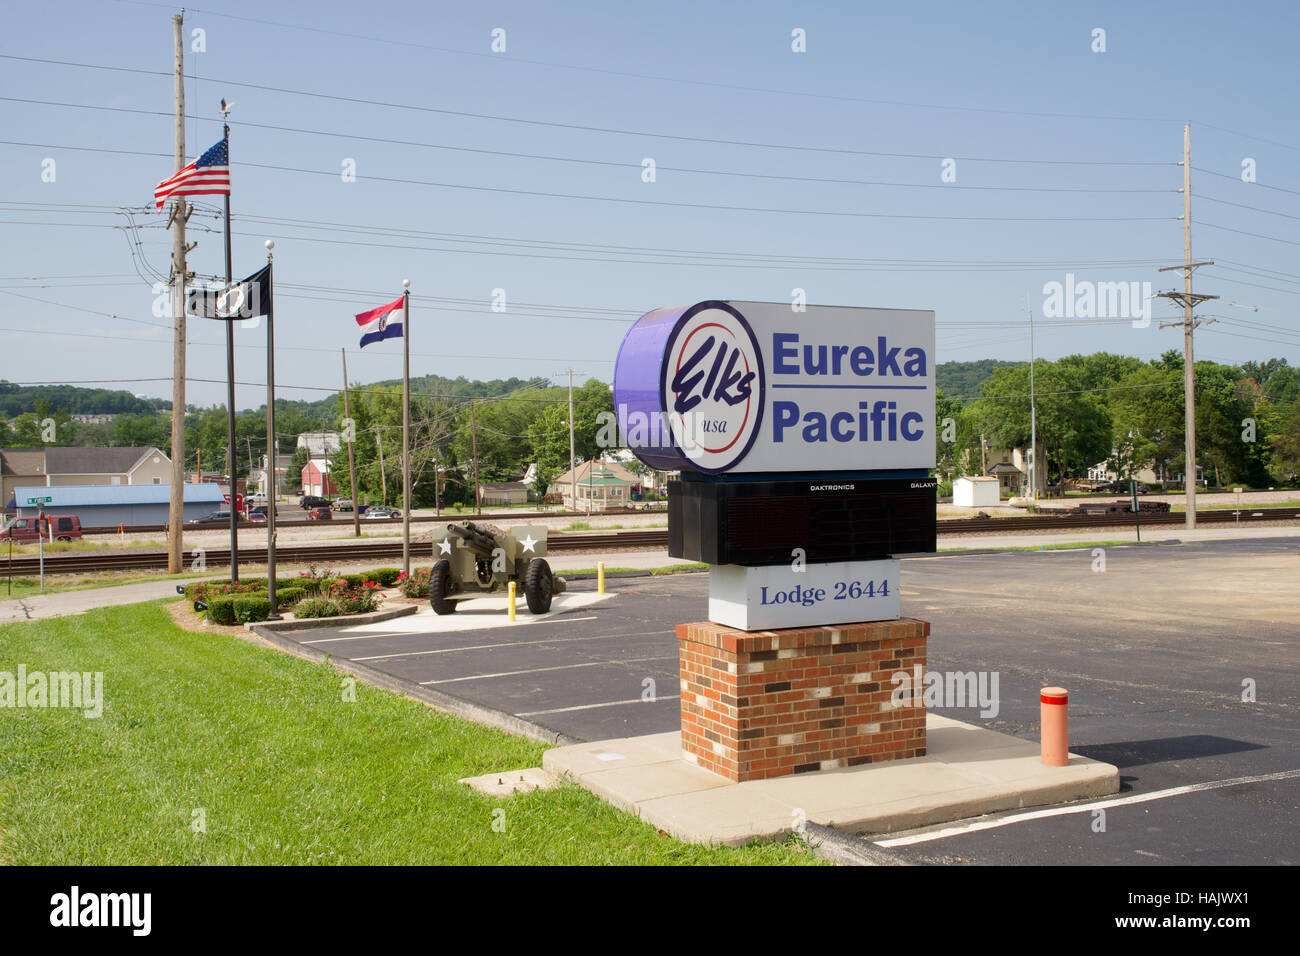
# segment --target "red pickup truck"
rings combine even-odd
[[[20,544],[33,543],[42,535],[46,540],[67,541],[80,540],[83,536],[80,520],[77,516],[59,515],[46,515],[46,523],[42,528],[43,535],[37,532],[38,519],[34,517],[28,518],[23,517],[12,519],[0,532],[0,540],[10,539]]]

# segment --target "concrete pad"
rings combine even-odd
[[[927,715],[928,754],[924,757],[736,784],[683,759],[678,732],[559,747],[544,754],[543,767],[557,777],[569,779],[615,805],[685,841],[738,846],[755,839],[779,838],[805,821],[853,833],[886,833],[1013,809],[1116,794],[1120,785],[1118,769],[1110,765],[1072,754],[1067,767],[1047,767],[1041,764],[1039,744],[932,714]]]
[[[516,599],[516,621],[512,625],[507,618],[507,597],[475,598],[458,602],[456,613],[438,616],[426,602],[408,617],[379,624],[340,628],[346,633],[361,635],[372,632],[388,635],[407,633],[427,634],[448,633],[508,627],[523,627],[556,619],[592,607],[615,596],[610,593],[600,595],[594,592],[569,592],[553,597],[551,610],[545,614],[535,615],[529,612],[522,593]],[[336,617],[334,626],[338,628],[340,621]]]
[[[474,777],[462,778],[458,782],[465,784],[486,795],[494,797],[510,796],[516,793],[525,793],[540,789],[552,789],[560,785],[560,779],[540,768],[528,768],[526,769],[490,773]]]

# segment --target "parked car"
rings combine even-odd
[[[353,504],[351,499],[341,498],[335,501],[332,506],[333,510],[340,512],[347,512],[349,513],[353,511]]]
[[[332,520],[332,513],[330,508],[326,506],[318,506],[311,509],[307,516],[307,520]]]
[[[198,518],[192,519],[186,523],[190,525],[213,524],[229,524],[230,520],[230,511],[224,510],[211,513]],[[237,520],[243,520],[242,516],[238,516]]]
[[[394,509],[383,506],[374,506],[368,508],[363,515],[366,519],[373,519],[377,520],[401,517],[401,513]]]
[[[267,513],[264,511],[259,512],[255,511],[248,514],[247,520],[251,523],[267,523],[269,519]]]
[[[301,509],[309,511],[314,508],[321,507],[329,507],[332,503],[330,499],[317,496],[303,496],[299,502]]]
[[[80,540],[83,536],[80,520],[77,516],[57,515],[47,515],[48,526],[38,531],[38,519],[34,517],[14,519],[0,531],[0,540],[12,540],[19,544],[35,542],[43,535],[45,540],[49,540],[52,533],[55,541],[67,541]]]

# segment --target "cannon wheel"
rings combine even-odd
[[[453,614],[456,610],[456,602],[447,599],[451,586],[451,574],[449,560],[443,559],[435,563],[431,570],[429,582],[429,595],[431,607],[437,615]]]
[[[554,586],[552,573],[547,561],[541,558],[534,558],[529,563],[526,574],[524,587],[528,608],[532,614],[541,614],[548,612],[551,606]]]

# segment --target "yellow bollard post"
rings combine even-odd
[[[516,620],[516,582],[510,580],[508,588],[508,620],[512,622]]]
[[[603,561],[598,561],[598,594],[603,595],[605,592],[605,565]]]

